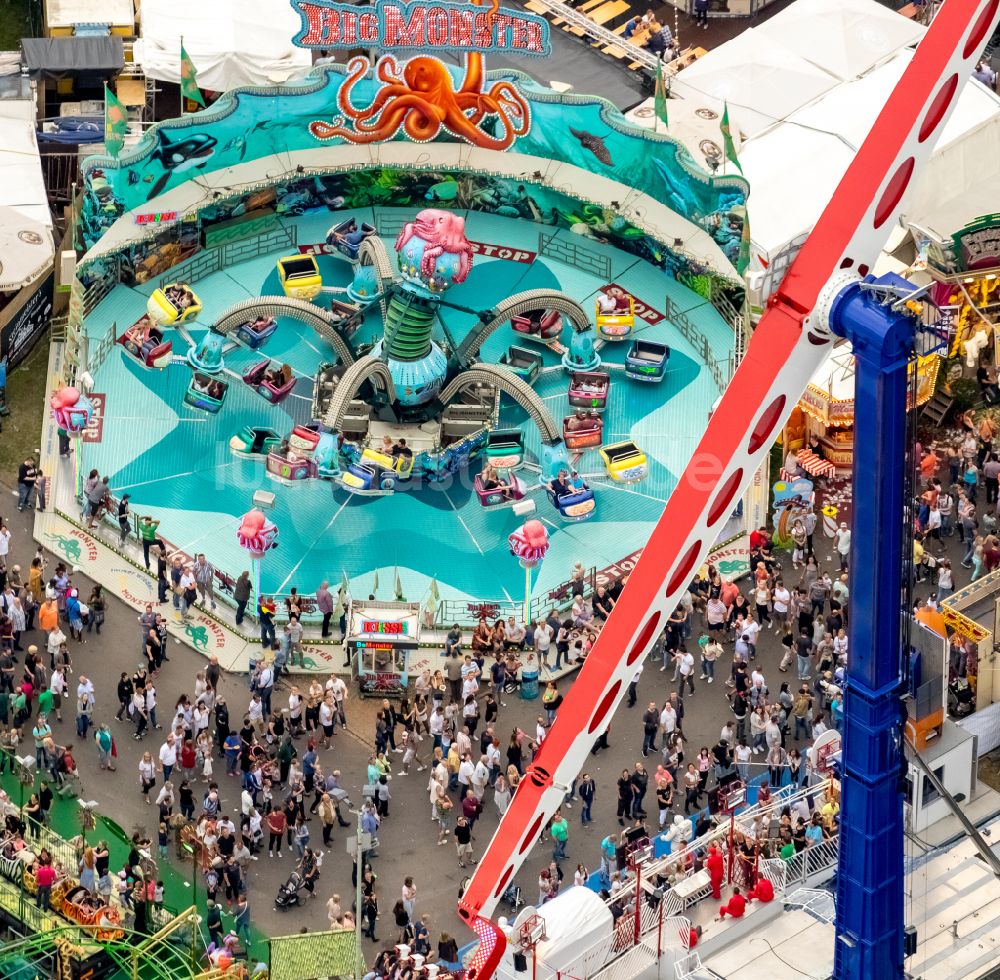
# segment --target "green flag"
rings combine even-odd
[[[742,174],[742,168],[739,162],[734,142],[732,138],[728,112],[728,105],[724,102],[724,111],[720,126],[721,131],[724,139],[724,149],[726,158],[732,162]]]
[[[440,600],[440,596],[439,587],[435,576],[431,581],[429,588],[431,597],[438,603]]]
[[[109,88],[105,84],[105,131],[104,140],[107,151],[113,158],[117,159],[124,144],[124,138],[127,131],[128,120],[126,108]]]
[[[395,569],[394,578],[394,592],[396,601],[405,601],[401,581],[398,573],[398,569]]]
[[[658,58],[656,73],[654,103],[654,133],[656,130],[656,123],[658,119],[663,122],[665,128],[669,126],[667,106],[666,85],[662,69],[662,63]]]
[[[750,236],[749,217],[748,213],[744,208],[744,214],[740,245],[736,267],[738,272],[742,277],[750,263]]]
[[[182,97],[196,102],[204,108],[205,102],[197,84],[197,73],[194,65],[181,42],[180,88]]]
[[[377,569],[374,574],[374,579],[372,587],[372,594],[376,595],[379,588],[379,577]]]

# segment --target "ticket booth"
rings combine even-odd
[[[420,630],[419,603],[388,601],[352,601],[348,609],[346,642],[353,675],[357,681],[360,694],[367,697],[402,697],[408,687],[410,655],[418,647]]]

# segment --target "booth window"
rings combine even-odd
[[[922,786],[921,799],[921,808],[925,807],[940,798],[940,794],[931,780],[925,774],[921,781]],[[942,766],[933,770],[935,776],[943,783],[944,777],[944,767]]]

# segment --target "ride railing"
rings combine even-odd
[[[641,861],[630,878],[608,903],[627,909],[617,920],[611,938],[604,937],[560,972],[561,976],[593,976],[599,970],[602,977],[618,976],[611,968],[612,964],[631,955],[637,947],[644,946],[647,957],[658,959],[666,949],[686,950],[691,921],[682,914],[687,905],[674,891],[679,876],[685,877],[692,872],[678,867],[680,851],[660,859]],[[808,847],[788,860],[762,857],[748,868],[730,848],[734,830],[753,838],[754,817],[760,817],[762,825],[769,825],[784,807],[805,796],[818,796],[830,787],[831,781],[824,781],[799,791],[791,787],[773,795],[768,803],[751,806],[733,818],[725,819],[709,833],[683,846],[683,853],[703,852],[712,844],[721,851],[729,883],[746,887],[753,883],[749,878],[762,875],[771,880],[778,901],[791,889],[798,889],[818,876],[830,873],[837,863],[839,838],[835,835],[819,844]],[[656,884],[659,879],[673,874],[675,885],[661,890]],[[636,969],[637,961],[628,961],[633,975],[641,971]],[[573,967],[592,965],[590,972],[580,972]],[[654,904],[646,899],[658,893],[662,897]],[[604,962],[594,963],[603,954]]]
[[[113,349],[117,341],[117,323],[113,322],[110,326],[101,340],[92,348],[88,348],[86,369],[92,373],[98,370]]]
[[[161,290],[168,284],[179,281],[195,283],[234,264],[264,255],[281,248],[297,245],[298,229],[296,225],[280,226],[254,237],[232,242],[213,248],[202,249],[175,265],[157,281]]]
[[[111,271],[89,285],[84,292],[83,311],[85,316],[90,316],[99,304],[120,282],[119,265],[117,261],[110,261]]]
[[[463,628],[473,629],[482,617],[492,623],[497,619],[512,616],[520,623],[524,615],[524,603],[505,598],[501,600],[443,600],[438,604],[434,625],[445,630],[456,624]],[[572,580],[566,580],[544,594],[532,598],[529,604],[529,616],[533,621],[546,616],[550,610],[563,611],[572,604]],[[593,566],[584,571],[584,596],[591,596],[595,590],[598,576],[597,568]]]
[[[556,259],[607,281],[611,274],[611,260],[608,255],[600,253],[584,244],[583,240],[569,240],[579,236],[562,237],[557,233],[538,232],[538,254]]]
[[[729,381],[728,372],[730,358],[718,359],[709,342],[692,320],[667,296],[664,301],[666,318],[694,348],[707,368],[720,392],[724,390]]]

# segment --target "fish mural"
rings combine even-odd
[[[207,134],[197,133],[175,142],[171,141],[165,129],[161,128],[157,130],[158,144],[151,155],[150,159],[159,163],[163,171],[150,190],[147,200],[151,200],[162,192],[173,175],[196,169],[204,169],[214,154],[214,148],[218,142],[216,138]]]
[[[605,144],[604,139],[587,132],[583,132],[574,128],[570,127],[570,134],[580,141],[581,146],[588,150],[602,163],[609,167],[614,165],[610,154]]]

